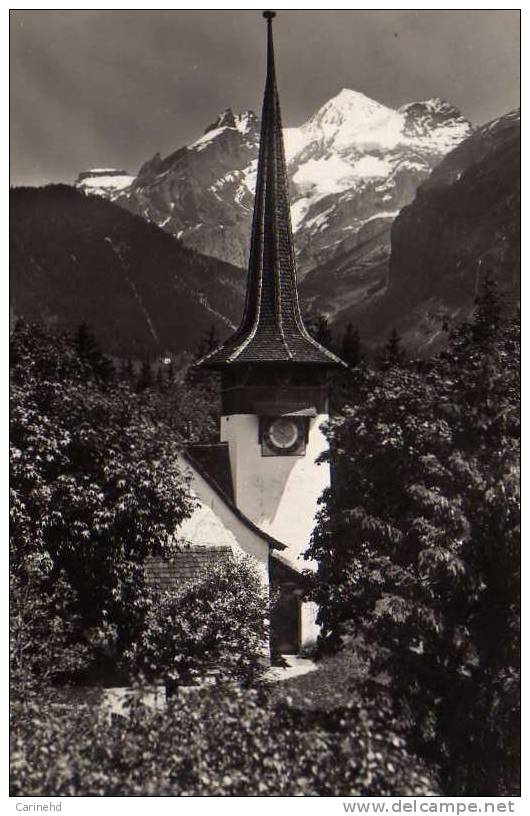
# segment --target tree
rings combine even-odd
[[[163,363],[160,363],[157,370],[156,384],[159,392],[164,393],[166,392],[168,384],[167,381],[167,377]]]
[[[333,336],[328,319],[324,314],[317,314],[316,316],[306,321],[306,323],[308,330],[315,340],[323,346],[331,350],[334,344]]]
[[[151,388],[153,385],[153,378],[151,366],[150,362],[148,360],[144,360],[142,364],[136,385],[136,391],[141,392]]]
[[[11,571],[10,580],[10,625],[9,629],[10,651],[10,685],[11,697],[14,702],[26,702],[32,694],[38,694],[42,701],[46,696],[46,692],[57,679],[72,676],[86,666],[90,658],[88,646],[79,635],[82,631],[82,623],[76,610],[77,600],[74,590],[63,573],[52,575],[52,559],[35,554],[26,559],[24,570]]]
[[[212,323],[201,340],[198,348],[197,359],[200,359],[214,350],[221,344],[217,334],[217,330],[215,324]]]
[[[120,379],[131,385],[135,377],[134,367],[130,358],[125,359],[127,360],[122,360],[121,365],[119,371]]]
[[[123,384],[115,383],[110,390],[100,381],[85,358],[78,354],[78,346],[65,336],[54,335],[36,326],[19,326],[12,335],[12,358],[10,451],[11,467],[11,567],[15,583],[20,633],[26,631],[29,587],[42,594],[42,609],[50,609],[50,621],[61,618],[69,622],[59,640],[71,643],[71,653],[55,665],[57,677],[69,672],[81,650],[86,656],[86,665],[117,665],[142,628],[145,611],[143,560],[151,553],[164,554],[175,528],[190,514],[193,504],[178,468],[178,435],[145,412],[141,399]],[[35,638],[47,641],[41,623],[47,616],[35,607]],[[58,599],[54,594],[63,581],[67,588]],[[68,609],[68,615],[60,613],[61,604]],[[18,639],[27,643],[26,633]]]
[[[488,287],[479,299],[474,319],[454,332],[448,349],[421,366],[387,365],[381,371],[360,370],[352,402],[330,425],[330,441],[335,470],[334,493],[326,496],[308,555],[320,563],[313,596],[321,605],[322,647],[335,648],[344,642],[354,642],[369,658],[373,672],[388,675],[397,712],[409,716],[414,747],[442,767],[446,794],[512,795],[517,791],[519,548],[518,459],[518,327],[515,320],[500,320],[500,308],[494,287]]]
[[[358,329],[353,327],[353,325],[350,321],[347,326],[342,339],[341,350],[341,357],[351,368],[355,367],[360,363],[362,358],[360,338]]]
[[[202,574],[173,592],[153,593],[150,598],[146,624],[136,644],[132,659],[137,668],[150,678],[165,682],[166,688],[173,689],[179,685],[188,685],[205,677],[214,668],[225,677],[249,684],[255,682],[266,669],[265,652],[267,643],[269,610],[268,597],[254,564],[247,558],[228,557],[225,562],[213,565]]]
[[[75,336],[75,347],[81,360],[87,363],[94,375],[104,382],[110,381],[113,377],[115,373],[111,360],[102,353],[91,330],[85,322],[80,324]]]
[[[386,344],[381,353],[380,365],[382,369],[387,369],[393,366],[402,366],[405,361],[405,353],[402,347],[402,343],[401,338],[396,329],[394,328],[390,333]]]

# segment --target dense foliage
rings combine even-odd
[[[151,596],[143,630],[131,653],[132,664],[148,678],[162,681],[168,689],[202,680],[210,672],[248,684],[256,681],[266,668],[269,604],[262,582],[254,564],[249,558],[235,558],[228,555],[226,560],[212,566],[202,575],[185,584],[177,591],[156,593]]]
[[[445,352],[421,364],[405,363],[393,348],[378,370],[359,368],[349,405],[330,423],[329,436],[335,463],[334,492],[327,495],[308,555],[320,563],[313,596],[321,604],[322,647],[334,649],[344,642],[370,662],[370,676],[387,676],[397,719],[409,718],[411,745],[441,767],[445,793],[485,795],[515,794],[518,788],[519,546],[518,457],[519,416],[519,347],[517,322],[503,318],[494,283],[488,282],[473,319],[456,330]]]
[[[112,654],[114,662],[137,636],[145,615],[144,562],[146,555],[165,552],[176,526],[192,511],[192,502],[177,466],[178,434],[156,418],[126,385],[115,380],[109,362],[93,349],[88,355],[86,342],[19,324],[12,337],[11,421],[10,438],[11,474],[11,569],[13,577],[13,622],[15,673],[24,675],[28,683],[48,673],[50,664],[38,653],[53,648],[63,656],[52,663],[57,678],[88,667],[93,662],[104,664]],[[29,623],[36,621],[32,637]]]
[[[169,365],[112,364],[98,349],[85,325],[72,338],[18,323],[12,338],[11,475],[11,640],[13,697],[12,794],[19,795],[403,795],[415,794],[514,795],[518,790],[519,607],[518,398],[519,325],[502,314],[495,286],[489,281],[472,320],[455,331],[444,353],[420,363],[404,359],[398,335],[393,332],[375,365],[362,363],[357,333],[350,327],[346,340],[353,368],[335,386],[334,403],[340,410],[328,426],[334,469],[333,493],[326,494],[308,555],[319,563],[312,596],[320,605],[322,653],[332,651],[319,670],[282,689],[248,688],[262,675],[268,604],[252,566],[231,559],[173,595],[150,593],[144,582],[144,557],[171,552],[173,528],[192,511],[193,503],[176,464],[179,441],[215,439],[216,384],[211,374],[183,374]],[[110,668],[165,684],[173,694],[164,712],[134,705],[128,717],[111,719],[94,706],[59,705],[48,692],[55,683],[107,676]],[[181,688],[212,674],[224,682],[194,691]],[[214,344],[215,332],[208,331],[202,351]]]
[[[388,711],[377,705],[364,706],[353,703],[322,718],[319,712],[303,711],[288,700],[273,701],[266,689],[245,690],[235,686],[221,686],[182,693],[174,698],[165,711],[153,711],[138,705],[127,718],[108,720],[92,708],[43,709],[27,704],[14,710],[11,795],[211,795],[236,796],[267,795],[423,795],[439,793],[436,782],[422,764],[405,750],[403,739],[387,724]]]

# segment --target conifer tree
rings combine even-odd
[[[405,353],[402,347],[401,337],[395,328],[393,328],[390,333],[387,341],[382,351],[380,359],[380,365],[382,369],[387,369],[393,366],[401,366],[404,364],[406,357]]]
[[[204,335],[199,344],[197,355],[197,360],[216,349],[220,344],[215,324],[211,323]]]
[[[333,335],[329,323],[328,319],[324,314],[319,314],[307,322],[307,327],[310,333],[318,343],[328,349],[333,349],[334,343]]]
[[[167,390],[167,385],[166,374],[164,365],[161,362],[158,367],[157,372],[156,382],[159,393],[165,393]]]
[[[134,367],[130,358],[127,358],[125,365],[124,370],[126,378],[129,383],[132,383],[135,375]]]
[[[362,356],[360,338],[358,329],[353,327],[353,325],[350,321],[347,326],[342,339],[341,350],[341,357],[352,368],[356,366],[361,362]]]
[[[115,372],[111,360],[103,354],[98,346],[94,335],[87,323],[83,322],[80,325],[75,335],[74,342],[76,350],[79,357],[87,366],[92,375],[105,382],[111,380]]]
[[[146,390],[151,388],[153,384],[153,378],[151,366],[150,362],[148,360],[144,360],[140,371],[136,386],[136,391],[139,393]]]

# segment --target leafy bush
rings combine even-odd
[[[250,558],[227,557],[225,562],[215,565],[202,575],[173,592],[155,593],[150,599],[144,627],[130,654],[131,662],[149,678],[163,679],[169,689],[180,684],[188,684],[214,669],[219,673],[247,683],[254,681],[264,671],[268,631],[268,597],[255,567]]]
[[[117,719],[110,724],[90,709],[44,711],[33,705],[19,706],[15,712],[12,743],[12,795],[100,795],[109,796],[154,795],[212,795],[235,796],[266,795],[423,795],[439,793],[436,783],[417,759],[406,752],[402,739],[390,731],[383,712],[353,705],[335,718],[301,717],[300,711],[287,702],[276,706],[265,690],[246,690],[233,686],[221,686],[178,695],[165,711],[157,712],[136,706],[127,719]]]
[[[73,674],[84,668],[89,659],[89,646],[78,637],[82,627],[76,609],[77,596],[63,574],[55,575],[52,583],[35,558],[33,564],[27,563],[28,571],[24,578],[14,573],[10,575],[10,662],[11,696],[13,700],[23,700],[29,694],[38,690],[41,695],[45,695],[47,690],[58,677]]]

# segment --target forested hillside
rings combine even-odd
[[[104,351],[118,357],[153,358],[195,349],[206,329],[213,324],[222,337],[239,319],[243,296],[244,276],[241,271],[224,262],[201,255],[189,249],[159,228],[105,200],[88,196],[63,184],[41,188],[18,188],[11,191],[10,273],[12,310],[16,316],[72,331],[83,321],[93,328]]]

